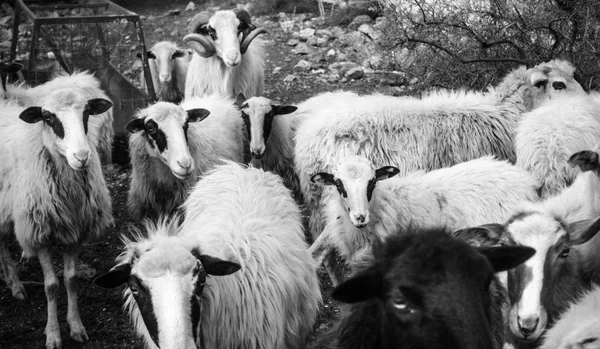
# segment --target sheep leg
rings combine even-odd
[[[59,285],[58,280],[53,269],[52,257],[47,249],[42,249],[37,252],[37,256],[41,265],[44,277],[44,283],[47,300],[47,305],[48,317],[45,330],[46,338],[46,349],[58,349],[62,348],[62,343],[57,314],[57,300]]]
[[[83,342],[89,339],[81,320],[78,305],[78,300],[76,278],[76,265],[77,253],[63,253],[64,269],[64,282],[66,287],[68,300],[67,322],[68,322],[70,329],[70,337],[77,342]]]
[[[338,262],[338,255],[335,249],[330,249],[325,256],[324,261],[323,259],[323,264],[329,275],[333,286],[335,287],[343,281],[344,277],[343,273]]]
[[[28,298],[24,287],[18,277],[15,264],[9,253],[8,249],[3,238],[0,236],[0,265],[4,274],[7,285],[10,289],[13,296],[14,297],[20,300],[24,300]]]

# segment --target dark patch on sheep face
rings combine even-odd
[[[198,326],[200,319],[200,312],[201,296],[203,292],[205,284],[206,279],[206,275],[205,271],[200,267],[194,274],[193,283],[194,287],[191,300],[191,316],[192,330],[195,343],[198,341]]]
[[[342,197],[347,198],[347,193],[344,186],[343,182],[339,179],[336,178],[334,181],[334,185],[335,184],[337,190]]]
[[[148,140],[151,144],[156,146],[160,153],[164,152],[167,147],[167,139],[165,134],[159,127],[157,123],[153,120],[150,120],[145,123],[145,128],[146,134],[150,136]]]
[[[42,119],[45,124],[51,128],[58,138],[63,139],[65,135],[64,130],[63,124],[62,123],[55,114],[49,111],[43,109],[42,114]]]
[[[517,304],[521,299],[523,292],[525,288],[533,279],[533,275],[532,268],[524,265],[520,265],[508,273],[508,289],[511,305]]]
[[[377,183],[377,179],[375,178],[373,178],[368,182],[367,187],[367,200],[370,202],[375,188]]]
[[[242,110],[241,112],[241,116],[243,120],[247,132],[248,138],[248,140],[251,140],[251,125],[250,121],[249,116],[247,113]],[[247,104],[245,104],[246,106],[247,108]],[[244,105],[243,103],[242,108]]]
[[[406,343],[411,343],[410,348],[434,348],[489,349],[502,344],[492,333],[489,323],[502,323],[501,312],[491,310],[494,304],[490,298],[490,287],[495,271],[502,271],[517,265],[533,254],[532,249],[521,247],[497,247],[477,250],[460,241],[452,238],[442,229],[409,229],[390,236],[384,243],[375,242],[373,251],[376,263],[341,284],[332,293],[333,299],[352,304],[348,317],[341,322],[338,332],[339,347],[354,348],[358,342],[365,347],[390,348],[406,347]],[[500,319],[491,319],[493,315]]]
[[[129,279],[129,288],[135,300],[147,330],[156,346],[159,347],[158,328],[158,324],[152,301],[152,297],[148,289],[138,277],[132,274]]]

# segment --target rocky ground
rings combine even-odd
[[[366,93],[379,92],[389,94],[401,94],[410,91],[411,82],[398,72],[381,72],[381,55],[373,55],[374,44],[386,23],[385,19],[362,16],[353,19],[348,26],[331,25],[315,13],[282,13],[254,18],[255,24],[265,27],[269,33],[263,37],[267,42],[266,88],[265,95],[282,103],[297,103],[320,92],[343,89]],[[80,301],[83,320],[91,339],[83,345],[69,339],[66,321],[66,293],[62,288],[59,295],[59,312],[64,348],[143,348],[142,343],[133,333],[125,312],[121,310],[121,290],[102,290],[92,285],[87,277],[80,281]],[[17,260],[21,279],[27,281],[28,301],[18,301],[12,298],[7,288],[0,288],[0,349],[44,347],[44,329],[46,318],[46,305],[41,272],[37,260],[19,260],[20,250],[14,240],[10,246],[13,258]],[[81,260],[99,272],[106,271],[112,266],[121,246],[120,237],[131,233],[131,227],[139,226],[127,216],[126,201],[130,172],[126,166],[115,166],[105,173],[112,197],[116,227],[107,232],[104,237],[83,247]],[[181,42],[190,18],[208,5],[191,5],[180,2],[138,2],[125,3],[142,16],[146,42],[149,48],[155,41],[166,40]],[[328,298],[331,287],[325,274],[321,271],[320,276],[325,301],[315,327],[315,335],[329,327],[338,311],[337,305]],[[7,55],[11,34],[11,8],[3,2],[0,12],[0,51]],[[118,159],[124,154],[115,154]],[[61,266],[57,260],[57,269]]]

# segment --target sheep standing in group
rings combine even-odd
[[[580,151],[593,148],[600,140],[600,100],[583,93],[566,94],[548,101],[538,108],[523,115],[518,125],[515,140],[516,155],[517,157],[516,164],[532,173],[541,183],[540,197],[544,199],[556,195],[561,192],[572,183],[578,172],[567,164],[570,155]]]
[[[243,161],[242,132],[243,122],[233,100],[219,95],[195,98],[185,101],[179,106],[172,103],[159,102],[139,111],[134,119],[125,128],[132,133],[129,140],[129,151],[132,167],[131,183],[128,198],[128,208],[133,219],[140,220],[144,218],[157,219],[161,216],[173,213],[183,202],[200,175],[226,159],[241,163]]]
[[[338,160],[353,155],[367,156],[377,167],[391,164],[397,166],[403,175],[419,170],[429,170],[450,166],[487,155],[495,155],[500,159],[515,161],[514,142],[514,133],[521,114],[538,106],[545,100],[559,94],[583,89],[570,75],[564,75],[562,70],[545,65],[543,69],[535,67],[528,70],[522,67],[513,71],[495,88],[484,94],[472,92],[437,92],[421,99],[404,97],[400,98],[380,95],[362,96],[347,93],[331,94],[321,109],[317,108],[305,118],[296,131],[295,166],[309,213],[309,225],[311,234],[315,239],[322,229],[321,209],[321,189],[310,182],[311,176],[319,171],[331,171]],[[553,81],[558,79],[566,81],[565,88],[553,91]]]
[[[78,89],[79,93],[85,95],[87,99],[99,98],[110,100],[100,86],[100,81],[91,74],[86,72],[80,72],[69,75],[61,75],[41,85],[33,87],[11,84],[7,85],[6,96],[7,98],[16,100],[20,104],[27,107],[37,105],[50,93],[55,90],[68,86],[73,89]],[[112,146],[114,133],[113,126],[113,111],[110,109],[105,112],[89,119],[89,131],[91,140],[98,150],[102,164],[108,164],[112,163]]]
[[[553,327],[545,333],[541,349],[600,349],[600,286],[595,285],[591,290],[582,295],[580,299],[573,303],[566,312],[562,314]]]
[[[276,173],[282,177],[284,183],[292,192],[298,201],[302,203],[299,181],[293,166],[294,145],[293,136],[299,119],[293,115],[287,115],[295,112],[298,107],[273,104],[271,100],[264,97],[252,97],[246,101],[241,94],[238,98],[238,102],[249,139],[249,151],[252,157],[251,162],[252,166]]]
[[[510,299],[510,309],[508,317],[508,324],[517,348],[528,348],[529,344],[538,340],[548,326],[552,325],[574,300],[580,294],[589,288],[592,282],[600,283],[600,233],[600,180],[598,176],[598,154],[591,152],[580,152],[571,157],[570,163],[580,166],[584,170],[593,169],[578,175],[573,184],[558,195],[541,202],[523,203],[504,224],[488,224],[480,228],[495,230],[501,234],[502,244],[529,246],[535,248],[537,254],[528,261],[508,274],[508,288]]]
[[[235,98],[241,93],[248,98],[262,95],[264,86],[265,53],[264,42],[256,36],[266,31],[262,28],[258,28],[252,24],[249,14],[243,10],[232,11],[226,10],[211,14],[205,11],[200,13],[193,18],[189,26],[189,34],[183,38],[184,42],[195,50],[189,66],[185,89],[185,98],[210,94],[219,93]]]
[[[343,160],[332,173],[321,172],[313,176],[311,180],[322,185],[334,187],[338,190],[329,192],[324,200],[323,216],[325,221],[325,228],[311,247],[311,252],[319,263],[326,262],[334,284],[338,284],[342,276],[336,266],[334,248],[352,265],[367,257],[363,255],[374,239],[382,239],[412,225],[426,225],[423,227],[444,226],[454,230],[498,220],[502,221],[509,216],[511,207],[525,200],[534,200],[537,196],[537,182],[529,173],[505,161],[496,161],[490,156],[426,173],[418,171],[403,178],[391,178],[401,171],[389,165],[375,170],[372,163],[363,156],[354,156]]]
[[[154,90],[157,100],[175,103],[180,103],[184,96],[186,77],[190,61],[192,56],[192,52],[186,49],[179,48],[176,43],[169,41],[162,41],[155,43],[147,54]],[[146,86],[145,80],[142,73],[142,86]],[[140,59],[142,54],[137,54]]]
[[[7,237],[14,232],[26,258],[37,257],[42,267],[47,304],[46,349],[61,348],[62,343],[57,315],[57,298],[59,291],[59,282],[53,270],[52,254],[57,253],[62,254],[64,265],[64,283],[66,287],[68,300],[67,321],[72,339],[81,342],[89,338],[81,321],[77,300],[75,261],[82,244],[91,238],[97,236],[113,222],[110,195],[103,177],[99,159],[90,135],[86,135],[89,120],[105,112],[113,105],[109,100],[96,98],[90,99],[77,88],[67,86],[51,92],[37,105],[25,109],[12,101],[5,101],[0,106],[0,129],[3,136],[0,140],[0,231],[0,261],[7,283],[15,298],[26,299],[26,292],[16,273],[15,266],[7,248]]]
[[[148,348],[216,348],[229,349],[244,348],[253,349],[266,348],[303,349],[315,321],[321,298],[315,264],[308,252],[298,207],[278,176],[259,169],[247,168],[230,162],[216,168],[199,181],[184,204],[185,219],[179,229],[175,222],[148,227],[148,237],[126,243],[126,250],[119,259],[119,264],[110,271],[94,280],[97,285],[111,288],[127,283],[126,303],[138,334],[144,336]]]
[[[350,304],[349,310],[337,326],[319,338],[312,348],[317,349],[406,349],[498,349],[502,348],[502,312],[496,307],[494,297],[490,291],[493,282],[499,285],[493,273],[513,268],[531,257],[535,251],[526,247],[494,247],[477,249],[449,236],[449,232],[441,228],[419,229],[415,225],[395,232],[382,243],[373,244],[374,261],[367,268],[335,288],[332,294],[333,299]],[[419,221],[417,225],[428,225],[428,223]]]

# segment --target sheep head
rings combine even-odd
[[[247,50],[250,44],[258,35],[266,32],[264,28],[259,28],[252,24],[248,12],[241,10],[236,11],[217,11],[212,17],[209,12],[205,11],[198,14],[192,19],[188,28],[189,34],[184,37],[183,41],[190,46],[200,55],[206,59],[215,55],[219,56],[227,66],[235,66],[240,63],[243,55]]]
[[[19,63],[15,62],[7,63],[0,61],[0,77],[2,81],[2,89],[0,92],[0,99],[4,99],[5,98],[6,88],[6,84],[8,75],[16,73],[22,69],[23,65]]]
[[[335,186],[340,196],[341,203],[348,212],[351,222],[358,228],[363,228],[367,226],[370,216],[369,212],[370,208],[370,202],[376,185],[378,181],[390,178],[396,175],[400,172],[398,168],[391,166],[385,166],[378,169],[374,169],[372,163],[362,156],[354,156],[346,159],[336,166],[333,174],[324,172],[318,173],[311,177],[311,181],[325,186]]]

